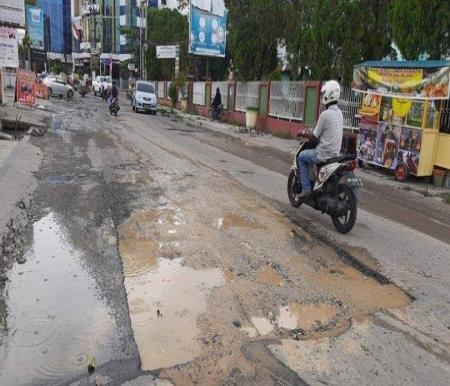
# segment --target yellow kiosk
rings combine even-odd
[[[432,175],[437,166],[445,170],[450,170],[450,105],[449,101],[450,79],[450,61],[368,61],[354,67],[352,90],[364,93],[359,114],[361,118],[357,149],[359,161],[384,167],[394,171],[396,179],[403,181],[411,174],[419,177]]]

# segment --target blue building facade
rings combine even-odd
[[[38,0],[37,3],[38,7],[42,8],[44,13],[44,26],[45,50],[51,52],[65,54],[71,54],[72,50],[72,32],[71,9],[71,0]]]

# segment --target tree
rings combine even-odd
[[[149,47],[146,52],[146,61],[148,78],[156,80],[162,80],[173,79],[175,72],[175,60],[169,59],[156,59],[156,45],[179,45],[180,49],[180,71],[186,72],[189,66],[188,49],[188,19],[186,15],[183,15],[176,10],[171,10],[166,8],[160,9],[149,8],[148,13],[148,28],[147,39],[149,42]]]
[[[431,59],[438,59],[445,58],[450,56],[450,2],[441,0],[392,0],[392,5],[390,13],[390,22],[392,26],[394,40],[403,55],[406,59],[416,59],[422,54],[428,54]]]
[[[356,1],[338,0],[300,0],[292,1],[288,9],[288,15],[285,34],[287,49],[291,63],[295,69],[300,69],[300,78],[323,79],[337,78],[347,84],[351,82],[353,65],[364,60],[382,59],[391,53],[391,35],[389,25],[386,21],[390,0],[360,0]]]
[[[125,36],[127,44],[127,51],[132,57],[132,59],[127,61],[121,62],[121,72],[127,74],[128,72],[128,63],[138,63],[140,56],[139,33],[139,27],[121,27],[121,34]]]
[[[277,50],[278,44],[283,35],[284,25],[286,16],[285,7],[291,2],[286,0],[227,0],[226,4],[229,10],[228,19],[228,33],[227,40],[229,57],[231,57],[240,77],[245,80],[257,80],[268,78],[278,65]]]

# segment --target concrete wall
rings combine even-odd
[[[269,110],[270,90],[270,82],[261,82],[260,89],[260,93],[264,99],[259,101],[260,109],[259,116],[257,120],[257,129],[266,132],[271,133],[278,136],[294,138],[300,129],[305,127],[304,122],[299,120],[278,118],[272,117],[268,115]],[[245,112],[240,112],[235,109],[236,103],[236,82],[229,82],[228,109],[225,109],[224,121],[234,124],[245,126],[246,119]],[[191,81],[188,86],[188,103],[192,108],[195,107],[198,113],[203,116],[207,117],[211,101],[207,98],[205,106],[200,105],[196,105],[192,103],[193,98],[192,94],[193,86]],[[308,88],[315,88],[318,96],[320,89],[320,82],[308,82]],[[165,106],[172,107],[171,101],[164,98],[158,98],[158,104]],[[313,103],[315,104],[312,108],[315,113],[315,120],[317,120],[319,111],[318,98],[316,98]],[[212,82],[205,82],[205,94],[211,96]],[[168,82],[163,82],[166,96],[167,90]],[[300,107],[306,111],[306,101]],[[262,93],[261,88],[265,88]],[[179,107],[179,102],[176,106]]]

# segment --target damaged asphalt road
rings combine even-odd
[[[240,145],[174,118],[131,113],[129,106],[123,106],[118,118],[109,116],[101,99],[90,96],[61,106],[46,136],[30,139],[42,155],[31,202],[25,201],[16,209],[21,220],[2,237],[5,266],[0,307],[3,333],[0,339],[0,384],[10,385],[220,385],[425,384],[444,385],[449,377],[449,279],[434,272],[448,265],[447,244],[424,238],[438,262],[420,268],[426,276],[418,280],[412,265],[398,261],[398,271],[371,251],[375,248],[358,229],[348,238],[331,237],[325,219],[319,221],[309,212],[298,214],[285,206],[285,177],[266,165],[267,160],[252,161],[238,155]],[[361,214],[360,229],[375,231],[373,215]],[[409,253],[407,248],[392,246],[396,254]],[[366,239],[367,250],[358,244]],[[407,230],[398,225],[399,235]],[[96,370],[88,373],[88,364]]]

